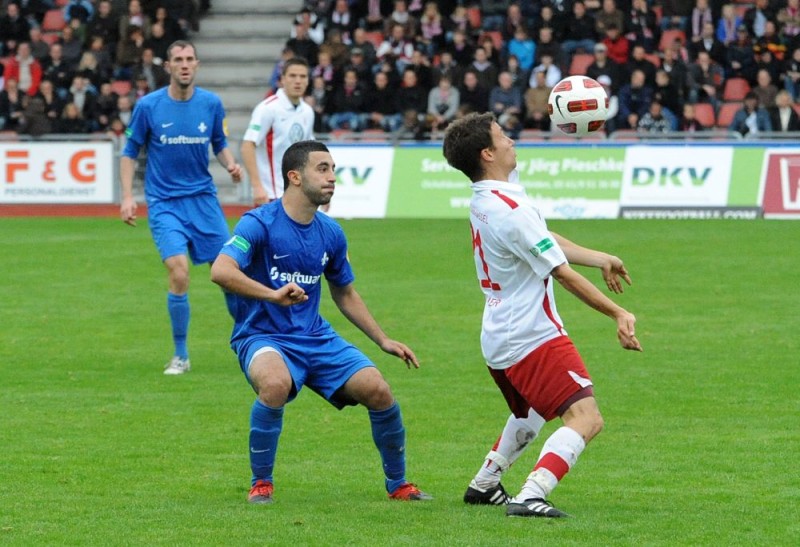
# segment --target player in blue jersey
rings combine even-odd
[[[144,187],[151,233],[168,273],[169,280],[167,306],[171,322],[175,353],[164,369],[164,374],[173,375],[188,372],[191,368],[186,341],[190,315],[188,298],[189,274],[189,256],[194,264],[211,263],[230,234],[223,212],[216,195],[216,188],[208,168],[210,143],[218,160],[229,172],[234,182],[241,181],[242,170],[227,147],[224,109],[220,100],[215,94],[194,86],[194,80],[199,62],[194,45],[186,41],[176,41],[170,46],[165,67],[170,75],[170,84],[141,98],[136,104],[127,132],[128,140],[120,158],[120,175],[122,191],[120,214],[123,221],[132,226],[136,225],[137,204],[131,192],[139,149],[146,148],[147,156]],[[226,294],[229,312],[234,316],[235,296]]]
[[[387,383],[374,365],[361,351],[341,338],[319,313],[323,276],[327,281],[333,300],[342,314],[383,350],[404,360],[409,368],[419,366],[416,356],[405,344],[389,338],[380,327],[353,286],[354,276],[348,260],[346,238],[339,224],[316,209],[331,200],[335,185],[334,162],[326,146],[319,141],[301,141],[290,146],[283,157],[282,168],[285,190],[281,198],[245,214],[235,228],[233,237],[226,243],[211,270],[212,280],[228,291],[238,294],[239,310],[231,341],[244,373],[257,395],[251,411],[250,458],[253,477],[248,500],[253,503],[271,503],[273,499],[273,471],[285,404],[295,398],[303,386],[307,386],[339,409],[349,405],[362,404],[368,408],[373,438],[381,457],[386,478],[385,484],[389,498],[411,501],[432,499],[405,478],[405,432],[400,410]]]

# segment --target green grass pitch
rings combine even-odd
[[[482,301],[473,270],[468,225],[464,221],[344,221],[358,289],[385,331],[414,348],[423,366],[415,371],[381,352],[325,302],[323,313],[337,329],[374,359],[393,387],[407,422],[408,477],[436,497],[430,504],[405,504],[386,500],[379,463],[363,407],[337,412],[307,389],[287,409],[276,469],[276,504],[257,508],[244,502],[249,484],[246,435],[252,395],[227,344],[231,325],[219,290],[209,282],[207,266],[192,268],[190,349],[194,370],[184,377],[165,377],[160,372],[171,351],[165,302],[166,277],[144,222],[134,230],[113,219],[0,219],[0,544],[7,545],[625,545],[791,545],[800,537],[800,478],[795,461],[800,447],[800,332],[799,223],[775,221],[552,221],[550,227],[577,242],[619,254],[630,270],[635,284],[615,299],[636,314],[643,355],[619,349],[613,323],[559,289],[558,308],[594,379],[606,426],[552,496],[553,503],[575,517],[559,522],[505,518],[501,507],[465,507],[460,497],[505,421],[507,411],[483,364],[478,343]],[[503,482],[515,494],[539,454],[541,437],[511,470]],[[580,270],[602,288],[598,271]]]

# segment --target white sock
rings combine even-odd
[[[533,471],[528,477],[515,501],[521,502],[527,499],[536,498],[546,499],[562,478],[574,465],[585,447],[585,443],[581,435],[571,428],[564,426],[554,432],[546,441],[541,452],[540,457]]]
[[[483,490],[493,488],[500,482],[502,475],[517,459],[535,438],[545,423],[544,419],[531,409],[526,418],[516,418],[512,413],[509,417],[502,433],[492,450],[488,453],[483,464],[473,480],[474,485]]]

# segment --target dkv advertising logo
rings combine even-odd
[[[643,206],[648,207],[669,206],[727,206],[733,151],[732,147],[706,147],[634,146],[629,148],[626,154],[622,182],[621,205],[629,207]]]
[[[330,206],[329,215],[339,218],[381,218],[385,217],[394,150],[390,147],[329,146],[328,147],[335,163],[336,187]]]

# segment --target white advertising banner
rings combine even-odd
[[[385,218],[394,157],[394,148],[390,146],[344,146],[328,145],[336,167],[336,187],[328,214],[336,218]]]
[[[0,143],[0,171],[3,177],[0,203],[111,203],[115,200],[113,194],[114,176],[113,162],[114,158],[112,142],[59,142],[26,142]]]
[[[675,206],[692,207],[727,206],[733,155],[733,147],[701,146],[631,146],[626,151],[620,202],[621,207],[644,207]]]

